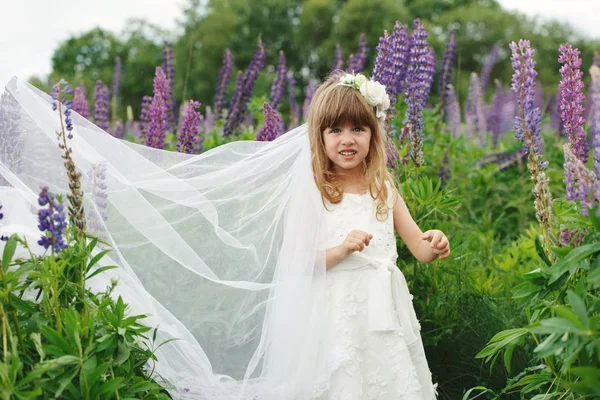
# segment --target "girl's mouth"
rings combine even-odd
[[[357,153],[357,152],[353,150],[350,150],[346,151],[340,151],[339,153],[345,160],[349,160],[353,158],[354,158]]]

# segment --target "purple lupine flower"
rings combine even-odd
[[[265,102],[263,105],[263,113],[265,117],[265,123],[261,130],[257,133],[256,140],[259,141],[272,141],[276,139],[280,135],[283,133],[283,123],[281,118],[277,112],[269,103]]]
[[[582,245],[585,238],[585,234],[582,234],[581,230],[576,228],[577,229],[561,229],[559,239],[561,245],[566,246],[571,245],[571,243],[574,248]]]
[[[596,209],[600,195],[600,184],[595,173],[589,170],[586,166],[574,153],[569,143],[565,143],[563,148],[564,152],[564,162],[565,178],[563,181],[566,187],[566,200],[573,201],[579,200],[581,207],[581,214],[587,217],[589,217],[588,208]]]
[[[82,89],[80,86],[75,88],[75,92],[73,102],[73,110],[84,118],[89,119],[90,115],[88,102]]]
[[[139,121],[127,120],[125,124],[124,131],[124,132],[128,132],[132,134],[135,139],[139,139],[143,136],[140,129],[140,125]]]
[[[167,102],[170,97],[170,91],[169,82],[166,77],[164,72],[161,67],[156,67],[156,73],[153,84],[154,89],[152,102],[149,108],[149,117],[146,135],[146,145],[158,149],[163,149],[166,132],[168,128],[168,122],[169,103]]]
[[[487,116],[487,127],[491,130],[492,134],[492,145],[494,149],[497,147],[499,138],[503,132],[501,130],[501,121],[503,108],[505,101],[505,96],[501,81],[495,78],[495,93],[492,104]]]
[[[588,158],[588,148],[585,131],[582,129],[585,121],[582,115],[584,111],[583,104],[585,100],[583,93],[582,71],[580,69],[582,63],[579,50],[567,43],[559,48],[560,55],[558,61],[562,64],[560,71],[562,78],[559,87],[561,91],[561,117],[565,132],[568,136],[570,144],[575,155],[585,164]]]
[[[288,102],[290,109],[290,121],[289,128],[291,129],[296,127],[299,125],[300,117],[300,111],[299,106],[296,100],[296,88],[295,83],[296,83],[293,72],[291,70],[288,74],[287,84],[288,90]]]
[[[358,73],[363,71],[367,56],[367,51],[368,51],[365,33],[361,33],[357,50],[354,54],[350,56],[347,67],[346,71],[350,73]]]
[[[445,92],[447,98],[445,115],[446,121],[446,126],[448,131],[453,137],[457,137],[460,135],[461,127],[461,116],[460,105],[457,99],[455,91],[453,85],[449,84]]]
[[[162,68],[169,84],[169,88],[168,97],[164,99],[168,107],[168,119],[171,132],[176,133],[176,128],[177,104],[174,96],[175,90],[175,73],[174,58],[171,47],[167,41],[164,41]]]
[[[487,123],[484,112],[484,108],[480,83],[479,77],[473,72],[471,76],[466,109],[467,122],[467,126],[470,134],[474,136],[478,133],[480,140],[480,146],[484,148],[486,139],[487,127]]]
[[[38,227],[42,233],[41,239],[37,243],[47,249],[51,246],[55,254],[68,247],[63,236],[63,232],[67,225],[65,215],[63,211],[63,206],[56,198],[54,194],[48,191],[48,187],[44,186],[39,194],[38,203],[42,207],[47,205],[49,207],[39,209],[38,214]]]
[[[200,103],[191,99],[187,108],[185,118],[181,127],[177,144],[177,151],[188,154],[194,153],[195,144],[198,140],[199,132],[199,127],[202,121],[202,116],[200,112],[195,109],[200,108]]]
[[[590,100],[591,102],[591,120],[590,135],[592,139],[593,151],[593,168],[597,177],[600,177],[600,67],[596,65],[592,65],[590,69],[590,73],[592,77],[592,82],[590,90],[591,94]]]
[[[208,105],[205,110],[205,116],[203,124],[203,132],[206,133],[210,132],[214,127],[216,118],[215,114]]]
[[[108,131],[109,127],[109,96],[107,88],[101,80],[97,80],[95,88],[95,96],[94,117],[94,121],[97,126],[106,131]]]
[[[393,60],[390,39],[391,36],[387,30],[384,30],[384,36],[379,38],[379,42],[376,48],[377,55],[374,63],[374,67],[372,73],[372,79],[380,83],[385,86],[387,91],[389,92],[390,83],[394,79],[392,65]]]
[[[423,130],[423,109],[426,97],[427,83],[426,72],[427,74],[427,64],[428,44],[426,40],[427,34],[419,19],[415,19],[413,23],[413,32],[410,47],[410,60],[406,77],[405,100],[407,104],[407,108],[405,116],[405,125],[409,127],[409,133],[411,149],[410,154],[411,159],[417,168],[423,164],[422,140]]]
[[[334,71],[343,69],[344,59],[343,53],[340,44],[336,44],[334,59],[333,65],[331,70]]]
[[[287,69],[285,55],[282,49],[279,54],[279,59],[278,64],[276,70],[276,76],[274,80],[271,88],[271,92],[269,101],[274,109],[278,109],[280,103],[283,97],[285,89]]]
[[[545,245],[548,249],[554,241],[554,235],[552,231],[552,198],[549,187],[549,180],[544,171],[549,163],[542,160],[543,142],[540,130],[542,115],[539,108],[534,108],[535,84],[537,73],[535,69],[536,63],[533,57],[535,52],[530,46],[530,42],[526,40],[520,40],[518,45],[514,42],[510,43],[512,65],[514,72],[512,79],[512,90],[517,93],[518,112],[515,118],[515,137],[522,141],[524,145],[519,153],[527,155],[528,159],[527,165],[534,183],[533,193],[537,219],[543,231],[543,240]]]
[[[530,42],[526,40],[520,40],[518,46],[514,41],[510,45],[512,53],[511,60],[514,71],[511,89],[518,94],[517,101],[517,105],[520,111],[515,118],[514,127],[516,132],[515,137],[524,143],[524,150],[528,154],[531,148],[538,156],[542,156],[544,146],[539,126],[543,117],[539,108],[534,108],[535,84],[537,73],[535,69],[536,63],[533,58],[535,51],[530,46]],[[547,162],[541,165],[544,170]]]
[[[222,66],[220,72],[215,95],[213,99],[214,114],[220,118],[222,112],[225,108],[227,100],[226,97],[226,91],[229,83],[234,62],[233,56],[230,49],[226,48],[223,58]]]
[[[317,89],[317,85],[315,81],[311,79],[308,84],[306,88],[306,93],[303,105],[303,116],[306,121],[308,114],[310,108],[310,104],[315,93]]]
[[[445,186],[448,182],[450,178],[450,173],[451,173],[450,169],[449,162],[448,150],[445,150],[444,155],[443,163],[442,164],[439,175],[442,185],[444,185]]]
[[[115,59],[115,65],[112,82],[111,88],[112,94],[112,116],[113,120],[116,119],[116,111],[118,95],[120,90],[121,84],[122,66],[120,57],[117,56]]]
[[[482,96],[486,94],[487,87],[490,80],[493,67],[497,59],[499,47],[496,45],[494,45],[491,50],[482,69],[480,83],[481,81],[481,88]]]
[[[448,34],[448,38],[446,44],[441,66],[440,71],[439,88],[440,100],[447,105],[449,100],[448,97],[448,85],[451,84],[452,78],[452,73],[454,61],[456,53],[456,35],[454,29],[451,29]]]
[[[396,168],[398,162],[400,162],[400,154],[391,141],[386,141],[385,143],[386,155],[386,164],[388,168]]]
[[[409,130],[408,126],[404,126],[401,133],[399,138],[398,139],[398,148],[403,149],[405,142],[409,135]],[[408,154],[404,157],[401,157],[399,153],[398,155],[400,164],[404,165],[408,165],[409,159],[410,154]]]
[[[428,51],[426,57],[426,67],[424,76],[425,82],[425,94],[423,106],[424,108],[430,95],[432,85],[436,71],[437,67],[437,58],[434,49],[430,46],[428,46]]]
[[[509,89],[505,95],[505,100],[504,104],[502,108],[502,112],[500,120],[501,129],[500,130],[501,134],[510,131],[514,126],[514,121],[516,113],[517,101],[517,93]]]
[[[147,132],[148,124],[150,117],[150,106],[152,102],[152,96],[144,96],[141,107],[140,120],[139,126],[141,135],[145,142]]]
[[[105,223],[108,219],[106,212],[108,204],[107,200],[108,196],[106,178],[106,161],[100,161],[100,162],[93,164],[89,174],[92,186],[92,198],[94,207],[87,215],[87,224],[88,232],[102,240],[107,242],[108,238]]]
[[[125,131],[123,122],[120,118],[115,124],[113,128],[109,131],[110,134],[115,137],[121,139],[124,137],[124,133]]]
[[[21,171],[21,156],[24,145],[24,139],[20,122],[21,118],[21,110],[19,104],[10,92],[4,91],[0,97],[0,160],[7,169],[17,174]],[[3,186],[10,184],[0,175],[0,180]]]
[[[239,104],[243,95],[244,77],[243,73],[240,69],[237,74],[233,94],[231,100],[230,105],[225,123],[223,129],[224,134],[228,134],[228,133],[233,131],[238,124],[240,119],[238,107]]]
[[[237,98],[232,98],[232,100],[223,130],[224,135],[231,135],[239,125],[247,110],[247,104],[251,97],[256,80],[260,72],[264,67],[267,52],[261,39],[259,38],[256,51],[253,58],[240,83],[238,78],[236,81],[236,91],[239,82],[241,87]],[[234,96],[236,94],[234,90]]]
[[[508,151],[488,154],[480,158],[475,161],[475,165],[479,168],[481,168],[491,164],[495,164],[498,168],[499,173],[500,172],[505,170],[515,163],[520,162],[527,156],[523,150],[523,148],[521,148],[515,152]]]
[[[398,21],[396,21],[393,31],[390,36],[390,45],[393,62],[391,72],[393,73],[394,77],[388,90],[395,104],[398,95],[404,92],[406,85],[406,77],[409,66],[410,50],[410,41],[407,28]],[[393,101],[391,97],[389,101]]]
[[[385,86],[390,98],[390,107],[387,114],[391,115],[395,114],[395,106],[398,94],[402,92],[401,88],[406,73],[407,63],[407,34],[403,25],[397,20],[394,29],[391,34],[384,30],[384,37],[381,37],[377,48],[377,55],[372,76],[374,80],[379,82]]]
[[[64,95],[72,94],[73,91],[68,82],[63,79],[61,79],[59,83],[54,85],[51,94],[53,101],[52,106],[53,110],[57,110],[59,101],[61,105],[60,108],[65,115],[65,119],[61,123],[61,127],[64,122],[64,127],[68,133],[67,137],[72,140],[72,133],[73,125],[71,117],[72,108],[73,106],[71,101],[67,99]]]

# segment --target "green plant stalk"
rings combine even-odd
[[[117,388],[115,391],[115,398],[116,400],[120,400],[119,392]],[[112,365],[110,367],[111,378],[114,379],[114,373]]]
[[[13,309],[10,314],[11,318],[12,318],[14,323],[18,341],[21,348],[24,348],[23,340],[21,336],[21,332],[19,327],[17,315],[15,310],[10,299],[9,293],[7,293],[6,300],[7,302]],[[6,275],[0,266],[0,273],[2,277],[2,280],[4,284],[4,288],[8,289],[8,283],[6,279]],[[5,322],[5,312],[3,306],[1,310],[2,312],[3,326]],[[3,333],[4,335],[4,328]]]
[[[58,273],[56,264],[55,259],[55,255],[53,247],[52,247],[50,259],[51,271],[50,270],[52,282],[50,283],[51,294],[49,290],[48,293],[44,293],[44,298],[48,294],[51,309],[53,314],[55,315],[57,327],[58,332],[62,335],[63,330],[63,326],[62,321],[60,315],[60,305],[58,293]]]
[[[8,362],[7,357],[7,337],[9,333],[10,335],[10,327],[6,322],[6,318],[4,310],[3,304],[4,303],[0,302],[0,314],[2,321],[2,334],[3,356],[3,360],[6,364],[7,360]]]

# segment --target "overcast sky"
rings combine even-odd
[[[120,32],[129,18],[142,18],[163,28],[171,30],[175,28],[176,20],[181,14],[184,0],[83,0],[76,1],[68,0],[0,0],[0,51],[2,55],[0,65],[0,86],[4,86],[13,75],[26,78],[32,75],[45,75],[51,71],[51,55],[58,45],[71,35],[85,32],[97,26],[116,33]],[[498,1],[508,9],[520,11],[528,15],[537,15],[546,19],[551,18],[570,23],[575,29],[590,37],[600,39],[600,0],[502,0]]]

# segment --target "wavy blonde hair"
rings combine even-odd
[[[328,128],[341,125],[349,121],[357,126],[369,126],[371,133],[369,152],[365,160],[363,172],[368,185],[368,191],[377,204],[377,219],[386,220],[389,210],[387,203],[389,190],[396,187],[393,179],[387,167],[386,142],[387,144],[385,129],[376,117],[376,109],[369,105],[357,89],[337,84],[344,71],[334,71],[316,91],[311,102],[307,118],[308,128],[312,157],[312,164],[314,179],[321,193],[324,206],[326,208],[325,199],[334,204],[341,202],[345,190],[333,170],[333,164],[326,154],[323,136],[323,132]]]

